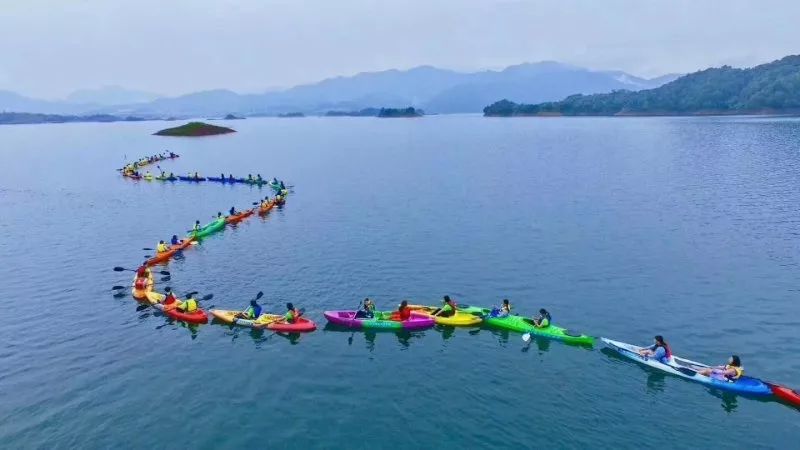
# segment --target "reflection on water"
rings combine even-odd
[[[713,389],[708,389],[708,392],[712,395],[722,400],[720,405],[722,409],[728,413],[733,413],[739,407],[738,402],[738,395],[730,392]]]
[[[536,337],[532,335],[530,341],[522,348],[522,352],[528,352],[532,344],[536,343],[535,344],[540,354],[548,352],[552,341],[551,340],[539,337]]]
[[[366,348],[371,352],[375,350],[375,345],[378,335],[388,335],[392,334],[396,337],[398,342],[402,347],[407,348],[410,346],[412,339],[424,337],[425,331],[411,331],[403,329],[368,329],[356,330],[338,325],[327,323],[323,328],[323,332],[332,332],[351,333],[347,340],[348,344],[352,346],[354,338],[357,334],[363,335],[366,344]]]
[[[664,392],[665,385],[666,373],[658,371],[650,370],[646,370],[647,374],[647,384],[648,391],[660,392]]]

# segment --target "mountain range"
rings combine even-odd
[[[525,103],[538,103],[558,100],[576,93],[588,94],[611,92],[617,90],[637,90],[655,88],[678,77],[669,75],[647,80],[619,71],[597,71],[555,62],[517,64],[498,71],[460,72],[427,66],[410,69],[362,73],[353,76],[332,78],[283,90],[256,94],[241,94],[225,89],[202,91],[174,97],[159,97],[154,94],[129,90],[115,86],[92,90],[77,91],[59,102],[29,98],[9,91],[0,91],[0,111],[60,114],[99,114],[132,115],[139,117],[201,117],[220,116],[231,113],[244,116],[275,115],[288,113],[323,114],[330,110],[355,111],[372,107],[398,108],[412,106],[430,113],[464,113],[481,112],[483,107],[501,98],[512,98]]]

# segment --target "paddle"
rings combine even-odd
[[[117,272],[126,271],[130,271],[137,272],[137,270],[133,269],[128,269],[121,267],[118,266],[113,268],[113,271]],[[165,271],[158,271],[159,274],[169,276],[171,272]]]
[[[353,325],[358,312],[363,303],[363,299],[362,301],[360,301],[355,311],[354,312],[353,318],[351,320],[351,328],[353,328]],[[352,346],[353,338],[355,333],[355,329],[353,329],[353,331],[348,339],[348,344]]]

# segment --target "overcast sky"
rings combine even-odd
[[[114,85],[172,95],[213,88],[227,88],[241,92],[255,92],[361,72],[428,65],[459,70],[494,69],[523,62],[554,60],[599,69],[621,69],[637,75],[651,76],[721,65],[750,66],[800,52],[800,0],[395,0],[0,0],[0,88],[38,97],[59,98],[76,89]]]

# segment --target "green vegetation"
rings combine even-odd
[[[383,118],[398,118],[419,117],[424,114],[422,110],[416,109],[412,107],[406,108],[381,108],[378,114],[378,117]]]
[[[164,129],[153,134],[163,136],[180,136],[191,137],[215,135],[231,133],[235,132],[235,130],[229,128],[212,125],[200,122],[191,122],[178,127]]]
[[[572,95],[561,101],[533,105],[519,104],[506,100],[502,100],[484,108],[485,116],[582,115],[675,115],[734,114],[800,114],[800,55],[792,55],[777,61],[747,69],[738,69],[727,66],[708,69],[684,76],[659,88],[634,92],[622,90],[606,94],[584,95]]]
[[[244,117],[240,117],[233,114],[228,114],[222,119],[225,120],[241,120],[245,119]]]

